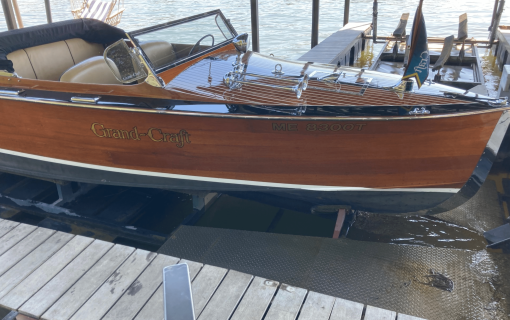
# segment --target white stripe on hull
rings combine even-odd
[[[171,178],[174,179],[198,181],[227,184],[242,185],[276,188],[316,191],[352,191],[405,192],[425,192],[456,193],[461,189],[458,188],[396,188],[390,189],[355,187],[327,186],[315,185],[308,185],[290,184],[269,182],[218,178],[175,174],[137,170],[112,167],[84,163],[47,157],[18,152],[4,149],[0,149],[0,153],[26,158],[65,165],[112,172],[137,175]]]

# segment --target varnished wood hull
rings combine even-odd
[[[499,119],[507,116],[503,109],[464,114],[423,117],[405,117],[329,118],[222,115],[78,105],[74,106],[35,102],[21,98],[0,100],[0,170],[37,176],[96,183],[164,188],[185,190],[250,191],[266,192],[288,197],[304,199],[314,204],[347,204],[365,210],[396,213],[434,209],[472,180],[482,160],[495,156],[507,125]],[[471,186],[462,192],[464,198],[475,189]],[[493,147],[486,147],[492,135]],[[481,172],[477,184],[486,178]],[[492,134],[503,130],[501,137]]]

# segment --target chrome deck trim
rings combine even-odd
[[[187,111],[180,111],[126,107],[110,106],[103,104],[98,105],[79,103],[74,103],[66,101],[51,99],[27,97],[15,96],[0,93],[0,100],[7,100],[57,105],[62,106],[110,110],[130,112],[150,113],[170,115],[191,116],[222,118],[235,118],[261,120],[283,120],[281,119],[296,121],[387,121],[410,120],[421,120],[457,117],[481,114],[510,110],[510,106],[502,107],[489,108],[485,110],[480,110],[468,112],[462,112],[451,114],[433,114],[418,116],[395,116],[383,117],[379,116],[367,117],[354,117],[346,116],[324,117],[295,116],[275,115],[255,115],[233,114],[223,114]]]

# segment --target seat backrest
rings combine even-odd
[[[151,61],[155,69],[159,68],[170,63],[176,59],[176,55],[173,48],[172,44],[165,41],[151,40],[152,41],[147,41],[140,43],[140,45],[150,61]]]
[[[118,81],[102,56],[97,56],[88,59],[72,67],[63,73],[60,79],[61,82],[81,83],[100,84],[123,84],[119,81]],[[115,69],[115,65],[112,61],[111,66]],[[119,78],[120,76],[118,70],[115,70]]]
[[[90,43],[82,39],[75,38],[75,39],[66,40],[18,50],[14,51],[7,55],[7,58],[12,61],[15,70],[17,74],[24,78],[58,81],[62,74],[71,67],[80,62],[93,56],[103,55],[104,47],[100,44],[94,43]]]

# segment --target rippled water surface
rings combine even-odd
[[[260,38],[261,52],[274,54],[279,57],[296,58],[305,53],[310,47],[311,20],[312,0],[259,0],[260,28]],[[187,0],[124,0],[126,9],[120,27],[129,31],[152,25],[182,18],[214,9],[221,9],[239,32],[250,31],[250,1],[212,0],[207,1]],[[487,29],[491,20],[493,5],[493,0],[461,0],[439,1],[425,0],[423,9],[429,36],[446,36],[457,33],[459,15],[467,11],[469,24],[469,36],[485,40],[488,35]],[[418,0],[379,0],[378,35],[389,35],[397,25],[401,14],[407,12],[411,13],[408,28],[409,33]],[[320,5],[320,41],[343,26],[344,0],[321,0]],[[18,0],[24,25],[29,26],[46,23],[44,0]],[[373,0],[352,0],[350,11],[350,22],[357,22],[371,21]],[[51,0],[52,11],[54,22],[72,18],[70,0]],[[505,12],[500,24],[510,24],[510,13]],[[0,31],[6,30],[5,20],[0,19]]]

